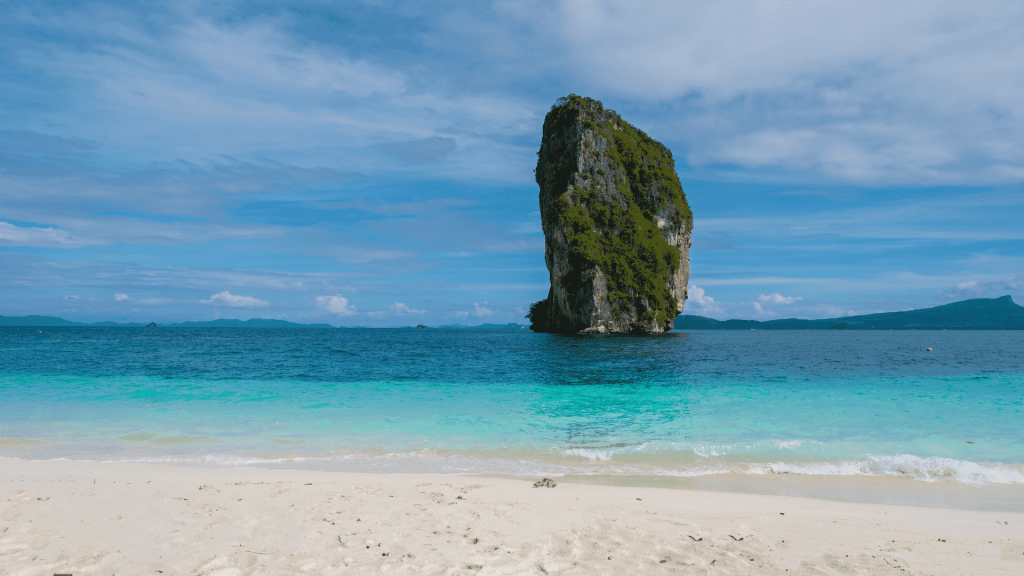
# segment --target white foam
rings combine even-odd
[[[562,452],[563,455],[570,456],[579,456],[594,461],[609,461],[613,457],[611,452],[592,449],[572,448]]]
[[[803,445],[804,441],[802,440],[791,440],[787,441],[775,440],[770,441],[779,449],[792,450],[799,448]]]
[[[696,445],[692,447],[693,453],[704,458],[712,458],[720,456],[728,452],[727,448],[719,446]]]
[[[763,474],[794,474],[816,476],[892,476],[926,482],[947,481],[972,485],[995,484],[1024,484],[1024,466],[995,463],[981,463],[936,456],[922,457],[909,454],[866,455],[861,458],[829,461],[801,461],[752,462],[741,455],[752,446],[714,447],[674,446],[677,458],[636,459],[636,455],[670,452],[668,443],[656,446],[644,444],[596,449],[578,447],[540,455],[537,459],[461,453],[440,454],[431,450],[399,451],[383,453],[343,452],[285,457],[260,457],[229,454],[201,454],[134,457],[104,461],[157,463],[353,472],[445,474],[489,473],[562,475],[567,474],[592,474],[655,475],[687,477],[726,473]],[[720,450],[728,455],[728,460],[711,456]],[[562,462],[552,462],[550,457],[563,457]]]
[[[868,455],[862,460],[827,463],[788,463],[780,462],[769,464],[762,468],[753,465],[748,473],[770,473],[842,476],[862,475],[875,476],[883,475],[900,477],[929,482],[944,480],[973,485],[992,483],[1005,484],[1024,484],[1024,467],[1001,464],[978,463],[950,458],[932,456],[924,458],[907,454],[880,455]]]

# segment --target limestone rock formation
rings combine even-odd
[[[678,313],[682,312],[687,293],[692,217],[669,150],[595,100],[572,95],[559,99],[546,116],[536,172],[545,245],[545,261],[551,277],[548,298],[532,305],[528,316],[533,331],[565,333],[655,333],[670,330]]]

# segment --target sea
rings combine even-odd
[[[834,477],[851,476],[896,477],[912,483],[950,483],[975,486],[1024,484],[1024,331],[691,331],[642,336],[534,334],[526,330],[0,327],[0,456],[26,459],[169,463],[377,473],[644,476],[670,479],[719,475]]]

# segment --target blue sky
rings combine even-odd
[[[972,297],[1009,295],[1024,301],[1024,4],[1012,2],[676,1],[229,2],[0,2],[0,315],[49,314],[82,321],[167,321],[257,317],[368,326],[521,321],[528,304],[545,297],[548,285],[533,173],[544,115],[557,98],[573,92],[598,99],[671,148],[695,218],[688,312],[719,318],[825,317],[926,307]]]

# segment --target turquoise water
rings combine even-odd
[[[1024,484],[1024,332],[734,332],[700,331],[652,336],[560,336],[511,331],[248,329],[6,328],[0,330],[0,455],[27,458],[192,462],[348,471],[454,473],[474,472],[698,475],[721,472],[899,476],[926,481]]]

